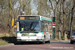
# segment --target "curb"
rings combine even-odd
[[[5,45],[1,45],[0,47],[4,47],[13,45],[15,44],[9,44]]]
[[[70,42],[70,40],[51,40],[51,42]]]

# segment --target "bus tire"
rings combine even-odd
[[[50,43],[50,40],[51,38],[49,39],[48,43]],[[51,36],[50,36],[51,37]]]
[[[50,43],[50,40],[47,42]]]
[[[45,41],[43,41],[42,44],[45,44]]]
[[[45,44],[45,41],[46,37],[44,35],[44,39],[42,43]]]

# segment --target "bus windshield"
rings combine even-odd
[[[19,27],[20,29],[20,31],[35,31],[36,32],[41,31],[41,26],[40,21],[20,21]]]

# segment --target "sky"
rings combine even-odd
[[[38,5],[38,0],[37,2],[35,1],[37,3],[34,3],[34,0],[33,0],[30,2],[31,10],[31,15],[35,15],[33,14],[37,15],[38,13],[38,9],[37,11]]]
[[[14,8],[16,8],[20,7],[19,1],[18,0],[14,6]]]
[[[31,0],[30,4],[31,10],[31,15],[37,15],[39,13],[37,9],[38,7],[39,0]],[[18,0],[14,6],[15,9],[19,7],[20,7],[19,1]],[[51,15],[49,12],[48,15],[49,13],[52,18],[53,16],[53,10],[51,10]],[[51,8],[51,4],[48,2],[48,0],[47,1],[47,5],[50,5]],[[54,5],[53,6],[54,8]]]

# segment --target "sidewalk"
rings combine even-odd
[[[70,40],[51,40],[51,42],[70,42]]]
[[[15,44],[9,44],[5,45],[0,45],[0,47],[4,47],[13,45]]]

